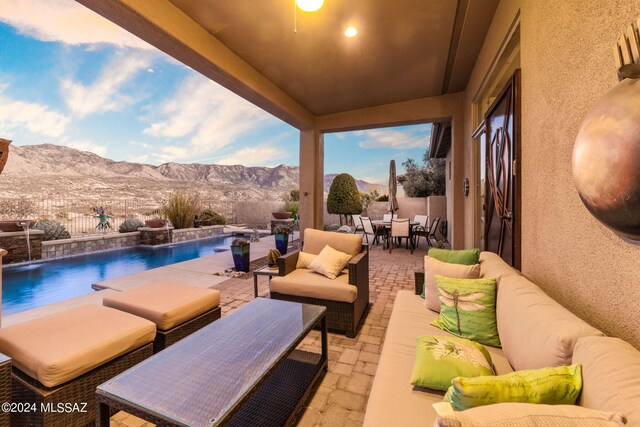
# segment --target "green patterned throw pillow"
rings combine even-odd
[[[438,259],[439,261],[457,264],[470,265],[478,264],[479,262],[480,250],[476,248],[463,250],[451,250],[435,248],[431,248],[428,253],[428,256]]]
[[[514,402],[544,404],[557,404],[570,405],[575,404],[582,387],[581,364],[574,365],[513,372],[509,374],[498,376],[487,376],[467,378],[463,377],[454,378],[444,398],[444,402],[448,402],[457,410],[463,410],[475,407],[497,403]]]
[[[501,346],[497,328],[496,313],[496,279],[461,279],[449,278],[439,275],[435,276],[440,306],[440,316],[431,324],[456,336],[466,338],[487,345],[497,347]]]
[[[417,340],[416,356],[411,377],[411,384],[416,386],[445,391],[451,386],[451,380],[456,377],[471,377],[485,375],[494,375],[494,370],[490,356],[486,349],[481,345],[466,339],[446,336],[419,336]]]

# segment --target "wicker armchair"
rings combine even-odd
[[[327,245],[337,250],[353,255],[346,268],[347,272],[343,272],[334,281],[307,269],[296,269],[299,251],[290,252],[278,259],[279,275],[271,279],[270,286],[270,297],[275,299],[326,306],[327,310],[327,318],[328,328],[345,332],[348,337],[355,337],[357,333],[357,327],[369,303],[369,273],[368,269],[369,257],[367,247],[362,245],[362,236],[358,235],[329,232],[311,229],[306,229],[304,235],[304,243],[303,252],[317,254]],[[350,295],[355,294],[355,299],[345,298],[345,294]]]

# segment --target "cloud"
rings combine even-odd
[[[103,145],[97,144],[89,140],[70,140],[63,138],[62,140],[56,141],[56,144],[65,146],[76,149],[93,153],[103,157],[107,154],[107,147]]]
[[[91,85],[83,85],[70,79],[63,80],[61,84],[61,91],[66,103],[73,112],[81,117],[97,112],[108,111],[118,111],[135,102],[135,99],[120,92],[121,88],[137,74],[141,71],[146,69],[151,62],[151,55],[137,54],[128,54],[121,52],[115,55],[109,63],[104,66],[100,74]]]
[[[12,132],[22,129],[24,129],[34,134],[50,137],[59,137],[64,133],[71,119],[60,113],[51,109],[47,106],[36,103],[31,103],[12,99],[6,96],[1,93],[6,86],[0,88],[0,134],[4,134],[8,135]]]
[[[185,80],[172,97],[159,106],[157,110],[151,112],[150,124],[142,133],[159,138],[168,139],[187,138],[186,148],[166,147],[161,150],[165,160],[178,161],[207,155],[231,144],[241,136],[250,131],[275,123],[276,119],[263,110],[217,84],[197,74]]]
[[[365,140],[360,142],[359,145],[362,148],[386,148],[399,149],[428,148],[430,141],[430,131],[422,132],[416,134],[415,129],[411,131],[392,130],[381,129],[353,132],[357,135],[366,138]]]
[[[137,141],[132,141],[134,140],[128,142],[130,143],[128,144],[141,147],[145,149],[150,150],[154,148],[155,147],[151,144],[145,142]]]
[[[281,159],[286,155],[285,151],[277,147],[266,144],[260,146],[243,148],[235,152],[231,155],[223,158],[216,161],[216,164],[229,165],[262,166],[275,166],[278,164],[277,159]]]
[[[127,47],[139,49],[153,49],[153,47],[100,15],[74,1],[66,0],[0,0],[0,21],[8,24],[17,29],[20,33],[38,40],[48,42],[60,42],[72,45],[110,44],[122,47]]]

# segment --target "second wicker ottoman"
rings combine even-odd
[[[103,305],[127,312],[149,320],[155,323],[157,327],[157,332],[154,344],[154,353],[158,352],[221,317],[220,300],[220,292],[216,290],[206,289],[180,284],[165,282],[160,282],[142,286],[103,298]]]

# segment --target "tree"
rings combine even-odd
[[[445,176],[445,159],[430,159],[428,149],[423,156],[423,167],[419,166],[417,162],[413,159],[407,159],[403,164],[405,171],[403,187],[408,197],[427,197],[431,195],[445,195],[446,191]]]
[[[336,176],[331,184],[327,201],[327,209],[330,214],[335,214],[340,215],[340,222],[342,226],[342,215],[344,215],[346,220],[346,215],[359,214],[362,212],[362,200],[354,178],[350,174],[343,173]]]

